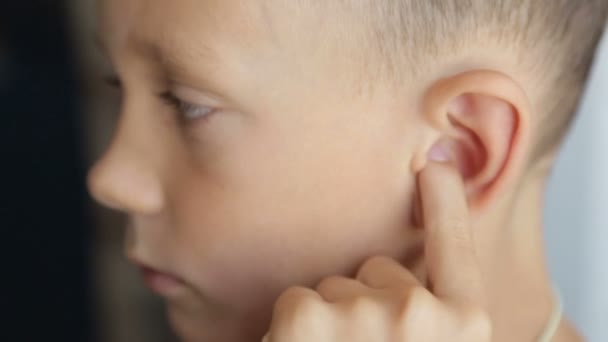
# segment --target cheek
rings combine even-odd
[[[392,167],[370,157],[351,160],[342,160],[335,166],[336,159],[319,154],[314,162],[299,160],[293,156],[281,159],[275,154],[259,154],[251,153],[249,167],[232,167],[212,182],[199,174],[183,178],[183,190],[176,194],[175,205],[178,262],[193,279],[200,290],[235,311],[241,312],[269,306],[282,290],[293,285],[313,286],[323,277],[333,274],[351,275],[367,256],[382,254],[398,257],[413,244],[412,231],[408,228],[412,180],[405,177],[394,178],[385,171],[373,173],[367,165],[376,165],[379,170],[388,170]],[[333,159],[333,164],[324,164],[323,158]]]
[[[233,312],[243,313],[269,307],[281,291],[292,285],[314,286],[322,277],[334,274],[351,275],[366,257],[379,254],[400,258],[416,245],[418,234],[409,226],[414,180],[409,174],[409,165],[396,156],[408,155],[399,149],[403,142],[383,140],[391,134],[376,134],[366,139],[361,139],[370,128],[362,124],[361,129],[308,133],[313,129],[285,130],[289,135],[248,133],[246,140],[251,142],[225,148],[204,172],[199,169],[177,177],[172,200],[176,237],[176,261],[205,294]],[[386,127],[379,127],[377,131],[387,131]]]

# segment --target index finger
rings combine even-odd
[[[463,180],[458,170],[452,165],[445,163],[429,162],[428,166],[419,173],[418,180],[418,188],[422,209],[422,216],[426,234],[425,253],[429,279],[431,283],[433,293],[440,298],[473,304],[483,301],[481,278],[481,273],[477,259],[469,217],[469,212]]]

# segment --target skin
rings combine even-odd
[[[489,316],[485,311],[485,288],[473,241],[463,181],[457,169],[452,165],[433,162],[420,172],[419,178],[420,198],[420,214],[427,233],[425,247],[429,282],[433,285],[431,290],[398,262],[387,257],[374,257],[367,261],[358,272],[355,279],[334,276],[323,280],[314,290],[294,287],[283,293],[276,303],[272,325],[263,342],[312,341],[469,341],[492,342],[492,325]],[[447,154],[440,158],[446,160]]]
[[[236,38],[243,32],[221,27],[204,17],[204,13],[236,12],[234,20],[243,15],[224,2],[181,1],[177,4],[160,1],[106,1],[101,4],[101,33],[125,92],[122,114],[112,145],[90,174],[92,191],[101,202],[129,214],[132,221],[126,252],[133,258],[180,276],[191,288],[168,301],[171,318],[182,335],[199,337],[198,326],[207,326],[200,340],[240,341],[264,334],[273,302],[283,289],[295,284],[315,285],[323,276],[354,272],[364,259],[378,253],[400,258],[419,244],[418,232],[407,229],[410,213],[402,209],[411,207],[414,180],[406,162],[395,155],[410,155],[415,136],[405,117],[391,115],[389,99],[357,100],[341,80],[326,82],[317,77],[318,69],[331,69],[323,55],[316,60],[305,58],[307,47],[289,46],[283,51],[272,47],[244,46]],[[189,101],[222,109],[207,119],[180,125],[177,114],[157,97],[157,92],[179,88],[188,89]],[[137,51],[136,42],[153,40],[167,54],[176,55],[182,74],[164,67],[153,55]],[[161,40],[160,32],[180,32],[185,36],[235,43],[227,46],[215,45],[218,55],[211,55],[186,41]]]
[[[426,272],[424,253],[424,231],[412,219],[416,193],[416,174],[425,164],[428,151],[446,132],[433,126],[417,111],[421,90],[409,84],[397,89],[380,84],[367,92],[352,71],[360,67],[358,58],[336,58],[357,55],[358,46],[338,39],[344,27],[319,20],[315,9],[282,2],[251,2],[208,0],[105,0],[99,2],[99,34],[122,85],[124,105],[112,144],[89,173],[90,191],[100,203],[128,214],[131,222],[127,232],[126,254],[133,260],[179,277],[184,284],[166,296],[170,319],[177,333],[186,341],[258,341],[268,332],[276,299],[291,286],[313,287],[330,275],[354,277],[362,263],[377,254],[397,261],[424,283]],[[474,246],[487,289],[487,303],[483,308],[493,320],[496,341],[523,340],[540,332],[552,308],[551,287],[545,270],[540,229],[540,203],[544,174],[522,177],[524,149],[513,149],[518,152],[492,187],[477,191],[472,181],[467,194],[488,193],[472,210],[471,229],[476,232]],[[211,114],[190,121],[158,95],[170,91],[183,102],[214,110]],[[490,160],[505,161],[512,140],[488,141]],[[575,338],[565,320],[559,334],[567,342]],[[429,97],[428,108],[441,108],[444,96]],[[539,304],[522,315],[518,312],[534,299]],[[483,78],[460,84],[486,85]],[[443,74],[452,71],[453,65],[440,70]],[[486,134],[493,140],[501,134]]]

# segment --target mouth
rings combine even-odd
[[[144,283],[152,291],[164,297],[175,297],[184,292],[186,285],[182,279],[172,274],[160,270],[136,260],[131,259],[131,260],[139,270]]]

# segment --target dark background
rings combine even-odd
[[[1,273],[2,291],[1,309],[4,313],[0,331],[0,341],[95,341],[92,320],[92,309],[89,291],[89,248],[91,232],[88,215],[89,200],[85,190],[82,143],[80,135],[81,103],[75,73],[74,53],[68,43],[67,13],[65,3],[59,0],[46,1],[38,0],[20,1],[0,0],[0,140],[3,152],[0,161],[2,187],[0,207],[2,232],[0,240],[4,269]]]

